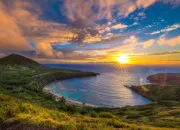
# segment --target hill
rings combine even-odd
[[[12,54],[10,55],[9,55],[0,59],[0,65],[15,65],[30,66],[35,66],[33,65],[37,66],[41,66],[39,63],[33,60],[17,54]]]
[[[135,91],[141,95],[153,101],[159,102],[160,101],[165,101],[169,100],[174,101],[180,101],[180,73],[158,73],[160,74],[156,74],[148,76],[147,78],[152,84],[145,85],[139,86],[132,86],[129,88]]]
[[[161,91],[168,92],[168,96],[160,96],[163,97],[172,97],[170,102],[166,100],[168,99],[160,98],[160,102],[156,102],[151,104],[146,105],[134,106],[132,107],[128,106],[121,108],[96,108],[84,105],[78,106],[72,104],[68,104],[66,100],[55,101],[55,97],[51,95],[45,94],[43,91],[44,86],[51,82],[55,80],[59,80],[77,77],[94,76],[98,73],[76,71],[64,69],[56,69],[44,67],[38,67],[40,64],[30,59],[14,54],[1,59],[0,60],[3,65],[0,65],[0,130],[60,130],[114,130],[118,129],[127,130],[129,129],[134,130],[142,130],[146,129],[151,130],[162,130],[180,129],[180,104],[179,100],[175,100],[174,96],[174,92],[178,95],[179,90],[166,86],[167,90],[161,89],[158,93],[152,92],[155,95],[159,95]],[[28,67],[29,64],[37,64],[37,66],[32,67]],[[160,88],[156,85],[154,89]],[[22,62],[18,60],[23,60]],[[173,91],[168,91],[173,89]]]
[[[152,83],[160,84],[164,84],[165,86],[165,84],[174,85],[180,85],[180,73],[158,73],[160,74],[156,74],[148,76],[147,79]]]

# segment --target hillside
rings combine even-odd
[[[163,101],[146,105],[134,106],[135,107],[126,106],[128,107],[109,109],[111,108],[95,108],[84,105],[85,106],[78,106],[70,104],[63,100],[56,102],[52,96],[46,94],[42,91],[44,86],[50,82],[55,80],[59,80],[77,77],[94,76],[98,73],[76,71],[64,69],[55,69],[44,67],[30,67],[19,64],[13,65],[8,63],[8,66],[4,65],[0,65],[0,130],[6,130],[10,129],[15,130],[79,130],[111,130],[120,129],[125,130],[129,129],[138,130],[142,130],[146,129],[151,130],[161,130],[180,129],[180,115],[179,117],[180,109],[180,102],[172,98],[172,101],[166,101],[166,99]],[[174,95],[174,93],[169,93],[168,97]],[[6,57],[6,61],[10,60]],[[28,60],[25,58],[26,62]],[[15,63],[16,60],[12,62]],[[158,87],[154,87],[155,89]],[[169,90],[167,87],[167,91]]]
[[[0,65],[22,65],[29,66],[36,65],[34,66],[39,66],[41,65],[37,62],[33,60],[17,54],[12,54],[10,55],[9,55],[0,59]]]
[[[153,84],[138,86],[132,86],[129,88],[133,90],[134,91],[135,91],[141,95],[153,101],[157,101],[155,102],[162,101],[172,100],[175,101],[180,101],[180,74],[178,73],[161,73],[159,74],[151,75],[146,78]]]
[[[180,85],[180,73],[158,73],[160,74],[156,74],[148,76],[147,79],[152,83],[161,84],[163,84],[166,85],[164,84],[168,85],[166,84],[173,85]]]
[[[60,130],[120,130],[163,130],[175,130],[179,128],[179,118],[178,113],[180,110],[180,103],[176,102],[167,102],[156,104],[144,105],[140,106],[119,108],[108,110],[103,109],[95,110],[90,109],[85,112],[78,113],[80,112],[71,113],[58,110],[50,109],[30,103],[24,101],[4,94],[0,93],[0,102],[1,100],[0,109],[0,130]],[[103,112],[108,111],[110,112]]]

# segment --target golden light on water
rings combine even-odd
[[[129,58],[127,54],[121,54],[117,59],[118,62],[122,64],[126,64],[129,63]]]

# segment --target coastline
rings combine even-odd
[[[179,90],[180,80],[180,73],[160,73],[152,75],[151,75],[147,77],[147,81],[148,79],[151,84],[143,85],[139,86],[131,85],[133,86],[123,85],[126,87],[130,89],[140,95],[148,99],[153,102],[166,101],[166,100],[179,101],[178,95],[180,95],[179,93],[178,93],[180,89]]]
[[[157,74],[151,75],[147,77],[147,81],[148,79],[151,83],[165,85],[180,85],[180,73],[159,73]]]
[[[76,101],[71,99],[65,98],[66,99],[66,103],[70,105],[75,105],[81,107],[86,107],[84,106],[89,107],[98,107],[98,106],[86,103],[85,104],[82,102]],[[59,102],[63,96],[53,93],[51,89],[47,88],[47,84],[43,89],[43,91],[45,94],[49,94],[53,96],[51,97],[54,97],[56,102]]]
[[[157,74],[148,76],[147,78],[151,84],[138,86],[139,85],[134,85],[130,86],[128,85],[124,85],[124,87],[126,87],[130,89],[143,97],[151,101],[151,102],[155,102],[160,100],[156,97],[156,95],[148,93],[152,91],[151,89],[159,89],[159,86],[157,85],[163,86],[161,85],[166,85],[168,84],[163,84],[158,81],[155,84],[154,81],[149,80],[149,76],[157,78],[157,75],[163,75],[168,76],[170,75],[172,77],[172,73],[159,73],[161,74]],[[71,99],[65,98],[66,99],[66,103],[71,105],[75,105],[81,107],[85,106],[92,107],[101,107],[99,106],[98,106],[86,103],[76,101]],[[44,93],[52,95],[55,99],[55,101],[59,102],[61,100],[62,96],[57,94],[53,93],[51,89],[47,87],[49,85],[46,85],[43,89],[43,91]],[[176,73],[177,74],[173,74],[173,76],[178,76],[179,79],[180,75],[180,74]],[[158,76],[159,80],[163,77],[162,76]],[[88,77],[86,76],[79,76],[82,77]],[[98,75],[96,72],[96,76]],[[91,76],[93,75],[89,75],[87,76]],[[169,81],[168,79],[167,83]],[[72,76],[71,78],[73,78]]]
[[[124,87],[125,87],[132,90],[133,91],[145,98],[151,101],[152,102],[154,102],[154,100],[145,95],[143,91],[142,93],[141,86],[132,86],[124,85]]]

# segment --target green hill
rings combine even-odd
[[[131,130],[162,130],[180,129],[180,104],[179,100],[175,101],[173,97],[171,101],[163,100],[159,100],[159,102],[150,104],[131,107],[129,106],[121,108],[115,108],[111,109],[107,108],[98,108],[90,107],[85,105],[79,106],[74,105],[62,100],[56,102],[52,95],[45,94],[43,91],[44,86],[51,82],[55,80],[59,80],[77,77],[94,76],[98,73],[76,71],[64,69],[56,69],[44,67],[40,67],[39,68],[40,64],[30,59],[26,58],[22,56],[14,54],[0,59],[0,126],[0,130],[6,130],[10,129],[15,130],[73,130],[114,130],[119,129],[126,130],[130,129]],[[155,93],[159,87],[155,86],[153,90],[154,95],[158,94],[165,90],[163,89]],[[162,97],[171,97],[176,92],[180,92],[176,88],[176,91],[172,91],[169,95]],[[171,90],[168,86],[166,92]],[[27,67],[32,64],[35,67]]]
[[[158,73],[160,74],[156,74],[148,76],[147,79],[152,83],[158,84],[169,85],[167,84],[172,85],[180,85],[180,73]]]
[[[36,66],[40,66],[41,65],[37,62],[33,60],[17,54],[13,54],[9,55],[0,59],[0,65],[17,65],[30,66],[34,66],[32,65]]]

